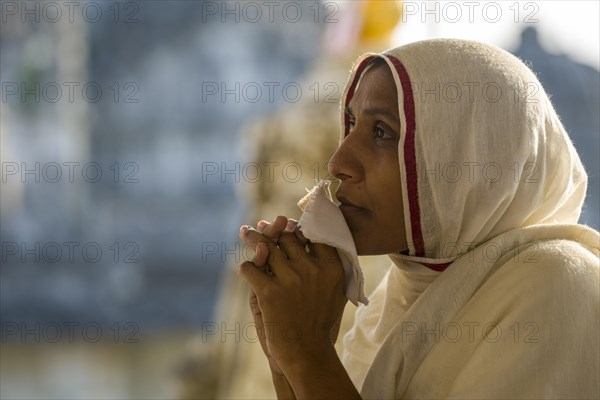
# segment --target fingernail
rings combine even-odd
[[[258,222],[258,228],[262,230],[263,229],[268,225],[270,224],[266,221],[262,220]]]
[[[291,231],[293,231],[297,223],[297,222],[292,220],[288,220],[288,222],[286,226],[286,230]]]
[[[242,225],[240,228],[240,232],[241,234],[246,232],[250,227],[247,225]]]

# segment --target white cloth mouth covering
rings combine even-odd
[[[320,243],[335,247],[342,263],[345,274],[345,290],[347,298],[357,307],[359,301],[367,306],[368,300],[364,293],[364,280],[355,245],[350,230],[340,209],[333,202],[329,187],[332,181],[321,179],[311,190],[305,189],[309,192],[296,204],[304,211],[298,222],[299,228],[306,238],[313,243]]]

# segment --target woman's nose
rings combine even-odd
[[[330,175],[338,179],[343,180],[351,179],[352,181],[360,179],[360,169],[359,162],[355,156],[352,146],[351,135],[344,139],[334,154],[333,154],[328,163],[328,171]]]

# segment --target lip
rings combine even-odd
[[[353,214],[363,212],[366,210],[363,208],[358,207],[351,205],[345,204],[341,204],[339,207],[343,214]]]
[[[347,198],[342,195],[336,195],[337,198],[340,202],[341,203],[339,207],[342,212],[347,213],[355,213],[363,211],[367,210],[366,209],[358,206],[349,201]]]

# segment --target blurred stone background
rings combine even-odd
[[[223,311],[214,310],[229,269],[244,258],[238,244],[238,227],[259,215],[267,220],[288,209],[290,200],[299,198],[313,177],[326,178],[326,165],[310,163],[310,145],[334,146],[338,136],[319,142],[303,142],[301,126],[308,120],[336,121],[337,101],[354,53],[369,49],[368,43],[356,48],[357,35],[365,10],[342,2],[277,2],[271,21],[265,2],[255,2],[264,15],[255,22],[253,9],[240,2],[180,1],[76,1],[71,22],[65,2],[57,2],[61,16],[46,2],[1,2],[0,43],[0,79],[3,87],[0,114],[2,178],[0,185],[0,238],[2,249],[0,276],[0,398],[171,398],[177,391],[174,367],[197,349],[189,347]],[[507,49],[529,62],[549,93],[582,158],[589,175],[588,197],[581,221],[599,230],[600,83],[597,66],[573,60],[569,48],[547,50],[541,30],[543,18],[537,24],[511,23],[517,44]],[[263,175],[270,171],[264,162],[281,162],[273,166],[274,182],[257,193],[243,189],[244,185],[255,188],[249,163],[257,162],[259,153]],[[258,145],[243,137],[263,123],[287,127]],[[418,20],[397,28],[403,42],[422,39],[411,31]],[[295,169],[284,170],[286,160],[299,163],[303,177],[295,181]],[[301,87],[303,101],[296,101],[296,88]],[[263,92],[254,102],[256,86]],[[322,102],[329,93],[334,103]],[[69,84],[73,89],[73,102],[69,98]],[[63,176],[55,180],[58,165]],[[268,95],[270,84],[274,89],[272,99]],[[302,16],[292,23],[298,9]],[[57,85],[63,94],[56,98]]]

